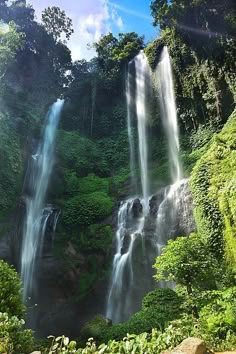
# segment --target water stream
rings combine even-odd
[[[150,77],[150,68],[146,57],[144,53],[140,52],[134,59],[135,68],[136,90],[136,110],[138,126],[139,155],[140,171],[142,191],[142,196],[144,200],[144,213],[148,213],[148,200],[150,189],[148,174],[148,157],[147,134],[147,102],[148,80]]]
[[[26,216],[23,233],[21,257],[21,274],[23,282],[23,297],[24,301],[32,294],[34,283],[34,274],[36,266],[36,262],[42,250],[45,232],[47,223],[52,213],[52,208],[44,208],[45,199],[54,162],[54,147],[56,132],[64,102],[63,100],[57,100],[57,102],[52,105],[46,118],[44,133],[42,141],[38,147],[37,153],[32,156],[32,166],[28,179],[30,194],[26,199]],[[58,213],[54,217],[53,225],[54,231],[58,217]]]
[[[174,183],[180,180],[183,176],[179,155],[179,135],[177,119],[177,111],[176,107],[174,90],[173,77],[171,65],[171,59],[169,55],[168,48],[165,46],[163,49],[160,59],[160,61],[157,66],[155,74],[156,74],[159,85],[159,98],[161,110],[161,115],[163,124],[167,135],[169,151],[169,157],[170,167],[172,182]]]
[[[188,188],[188,180],[183,179],[181,164],[179,154],[179,137],[172,71],[168,50],[165,46],[155,73],[158,84],[158,89],[162,120],[168,143],[170,169],[172,184],[161,189],[150,197],[150,185],[148,175],[148,148],[147,125],[147,88],[151,75],[147,60],[143,52],[138,55],[129,63],[126,89],[128,134],[130,146],[131,170],[136,165],[131,129],[131,113],[135,102],[138,131],[139,157],[141,188],[140,198],[136,196],[121,203],[118,213],[118,219],[116,237],[116,247],[112,270],[112,274],[108,296],[106,317],[117,323],[127,320],[131,315],[140,308],[141,301],[144,295],[155,287],[174,287],[173,283],[160,282],[156,284],[153,280],[153,265],[156,257],[160,255],[168,240],[181,235],[188,235],[195,227],[192,212],[192,201],[190,192]],[[131,89],[133,81],[136,89]]]

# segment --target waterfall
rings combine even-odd
[[[169,156],[171,176],[173,183],[179,181],[182,177],[182,172],[181,165],[179,157],[179,136],[177,120],[177,111],[175,101],[173,78],[171,66],[171,60],[168,52],[168,48],[165,46],[163,49],[160,59],[160,61],[157,66],[156,71],[157,78],[159,85],[159,94],[161,110],[162,119],[165,130],[167,135],[169,150]]]
[[[132,120],[132,115],[134,107],[132,95],[133,92],[132,87],[132,80],[131,69],[132,71],[131,63],[129,63],[128,66],[128,71],[126,81],[126,93],[127,113],[127,123],[128,139],[129,143],[130,159],[130,163],[131,181],[135,191],[137,194],[137,182],[135,174],[136,163],[135,160],[135,145],[133,133]]]
[[[119,322],[128,317],[132,312],[132,299],[131,292],[134,279],[132,257],[133,249],[135,241],[141,236],[144,224],[144,219],[142,211],[143,207],[142,203],[137,199],[129,199],[121,204],[118,214],[118,222],[116,236],[116,251],[113,262],[112,279],[108,297],[108,301],[106,317],[111,319],[115,322]]]
[[[136,110],[138,125],[139,154],[140,170],[142,191],[142,195],[144,200],[145,206],[145,210],[146,214],[148,210],[148,198],[150,190],[149,186],[148,173],[148,158],[147,135],[147,83],[150,76],[150,68],[146,57],[142,51],[134,59],[135,68],[136,88]]]
[[[147,123],[147,94],[149,81],[151,77],[150,70],[147,60],[143,52],[141,52],[128,64],[128,72],[126,82],[127,120],[128,136],[130,151],[130,166],[132,179],[132,183],[136,184],[136,180],[134,174],[135,164],[135,156],[131,117],[134,110],[136,110],[136,114],[138,125],[139,159],[141,186],[141,193],[142,197],[141,201],[136,197],[128,200],[121,204],[118,214],[118,220],[116,236],[116,251],[113,262],[111,282],[108,297],[106,316],[115,322],[119,322],[129,317],[133,310],[132,300],[133,296],[133,291],[134,273],[132,256],[138,240],[142,240],[145,217],[148,213],[149,186],[148,171]],[[135,86],[135,91],[132,87]]]
[[[64,102],[63,100],[57,100],[57,102],[52,105],[47,116],[46,121],[43,138],[41,143],[38,147],[37,153],[32,156],[32,167],[28,182],[31,195],[26,200],[26,216],[23,233],[21,257],[21,274],[23,282],[23,299],[26,300],[27,296],[31,295],[33,288],[33,280],[37,258],[42,250],[45,232],[47,223],[52,211],[50,208],[43,208],[53,166],[54,162],[54,148],[56,132]],[[54,229],[57,221],[57,217],[55,217],[54,224]]]
[[[195,229],[195,225],[192,212],[192,201],[187,179],[182,179],[182,170],[179,155],[179,138],[176,109],[170,59],[167,48],[165,46],[155,73],[158,81],[159,102],[161,107],[162,119],[168,142],[171,178],[173,184],[160,189],[151,197],[148,174],[147,118],[147,101],[148,83],[151,76],[147,60],[143,52],[138,55],[129,63],[126,87],[128,135],[130,150],[130,162],[131,174],[135,164],[134,143],[132,135],[131,115],[135,105],[138,130],[139,154],[139,159],[141,182],[141,198],[133,197],[121,203],[119,209],[116,236],[116,247],[112,270],[112,274],[108,296],[106,316],[114,322],[121,322],[127,320],[133,313],[139,309],[143,296],[156,287],[174,287],[173,282],[154,282],[152,266],[169,239],[174,239],[178,236],[187,235]]]

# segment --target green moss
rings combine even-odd
[[[197,163],[193,171],[191,178],[191,187],[193,195],[195,211],[195,215],[198,231],[201,236],[208,239],[212,249],[216,255],[221,257],[225,256],[228,265],[232,270],[236,271],[236,204],[236,190],[235,186],[236,176],[236,111],[234,111],[221,133],[217,134],[212,141],[208,150]]]

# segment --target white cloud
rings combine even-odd
[[[124,26],[123,20],[122,19],[120,15],[117,19],[116,23],[119,29],[122,30]]]
[[[122,18],[118,15],[115,7],[110,5],[109,0],[28,0],[28,2],[32,4],[36,11],[37,17],[40,21],[42,10],[48,6],[58,6],[65,11],[68,16],[73,20],[74,34],[72,35],[68,45],[72,52],[72,59],[75,60],[84,58],[84,59],[88,60],[95,56],[95,53],[94,49],[88,50],[87,44],[91,44],[99,40],[101,36],[111,31],[115,32],[123,30],[124,24]]]
[[[69,46],[72,52],[72,59],[75,60],[84,58],[84,59],[89,60],[96,55],[94,48],[88,49],[88,44],[90,45],[95,42],[98,41],[101,36],[111,31],[114,26],[120,31],[124,26],[122,18],[118,15],[115,9],[108,6],[108,0],[87,0],[87,6],[81,11],[77,10],[75,14],[69,14],[73,21],[74,27],[74,32],[69,43]]]

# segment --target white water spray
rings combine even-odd
[[[37,257],[39,256],[42,249],[44,235],[47,221],[50,216],[50,212],[43,208],[53,166],[54,162],[54,145],[56,132],[64,102],[63,100],[59,100],[52,105],[47,117],[43,140],[39,146],[36,154],[32,156],[33,164],[31,175],[30,174],[29,186],[31,190],[31,196],[26,199],[26,218],[23,232],[23,236],[21,258],[21,274],[23,282],[23,297],[24,301],[32,293],[33,287],[33,280]]]
[[[156,257],[160,255],[168,240],[180,235],[189,234],[194,228],[191,205],[191,198],[189,198],[188,184],[187,180],[182,180],[182,172],[179,154],[179,138],[176,109],[170,59],[167,48],[165,47],[156,71],[163,124],[167,137],[169,149],[169,158],[171,169],[171,177],[173,184],[158,191],[155,196],[149,197],[150,190],[148,174],[147,117],[147,83],[150,78],[150,70],[145,56],[142,52],[130,62],[127,82],[126,93],[128,113],[127,118],[130,149],[133,149],[131,131],[131,112],[133,108],[132,103],[135,99],[136,112],[138,124],[139,158],[142,191],[141,192],[142,198],[131,198],[121,204],[118,214],[118,220],[116,236],[116,251],[113,262],[112,278],[109,291],[106,316],[114,322],[120,322],[128,319],[130,315],[139,309],[142,297],[156,286],[152,281],[153,272],[152,267]],[[159,282],[158,287],[174,287],[173,283]],[[131,91],[131,78],[136,84],[136,91],[134,97],[134,90]],[[131,159],[131,169],[135,164],[133,151],[130,151]],[[132,79],[131,68],[135,64],[135,77]]]
[[[150,79],[150,68],[146,57],[142,51],[134,59],[135,66],[136,84],[136,110],[138,125],[139,154],[140,170],[142,190],[142,195],[145,203],[144,208],[144,213],[148,213],[148,198],[150,190],[148,175],[148,158],[147,135],[147,87],[148,79]]]
[[[168,48],[164,46],[161,56],[160,61],[157,66],[156,71],[157,78],[159,85],[159,92],[161,111],[162,119],[163,123],[167,136],[168,140],[169,152],[169,157],[171,174],[172,182],[174,183],[182,179],[182,170],[179,155],[179,135],[177,119],[177,111],[175,101],[173,78],[171,66],[171,60],[168,52]]]
[[[130,159],[130,169],[132,186],[134,187],[136,194],[137,192],[137,183],[135,173],[136,164],[135,159],[135,145],[133,133],[132,120],[132,114],[134,106],[132,94],[132,82],[131,67],[131,63],[129,63],[128,66],[128,71],[126,81],[126,93],[127,113],[127,121],[128,139],[129,143]]]
[[[130,199],[121,204],[118,214],[118,222],[116,236],[116,251],[113,262],[112,279],[108,297],[106,317],[111,318],[113,322],[119,322],[128,317],[132,313],[131,302],[132,300],[130,292],[132,289],[134,273],[133,275],[132,253],[135,241],[141,236],[144,224],[144,218],[141,214],[140,217],[134,217],[133,213],[134,199]]]

